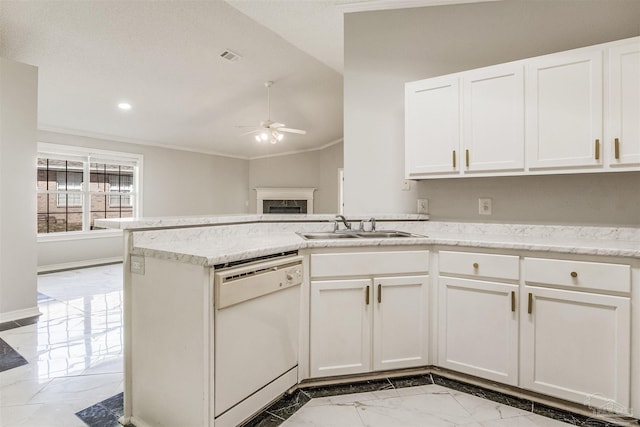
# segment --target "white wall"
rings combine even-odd
[[[0,58],[0,322],[18,319],[38,314],[37,306],[36,253],[36,161],[37,93],[38,71],[36,67],[18,63]]]
[[[129,152],[143,155],[143,194],[142,203],[144,216],[162,216],[199,215],[248,212],[249,162],[244,160],[145,145],[131,144],[101,139],[44,131],[38,131],[38,141],[66,145],[72,145],[114,151]],[[38,242],[38,266],[41,271],[76,266],[100,260],[108,261],[123,255],[122,237],[99,238]]]
[[[301,153],[250,160],[249,165],[250,213],[257,212],[255,188],[266,187],[306,187],[317,188],[314,194],[314,213],[338,213],[338,169],[343,167],[343,144],[340,142],[320,150]]]
[[[432,219],[481,220],[489,219],[506,222],[578,223],[640,225],[640,173],[563,176],[482,179],[432,180],[413,183],[411,191],[401,191],[404,171],[404,82],[640,35],[640,0],[585,0],[579,1],[541,0],[537,1],[509,1],[453,5],[345,14],[345,71],[344,75],[345,113],[345,212],[350,213],[379,212],[415,212],[417,196],[429,197]],[[479,218],[477,212],[477,197],[494,197],[494,216]],[[522,195],[534,195],[530,200]]]

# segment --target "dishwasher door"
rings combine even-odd
[[[249,266],[234,268],[215,273],[216,299],[215,321],[214,412],[216,418],[220,415],[289,371],[297,367],[298,357],[300,286],[302,279],[301,257],[296,256],[281,261],[275,260]]]

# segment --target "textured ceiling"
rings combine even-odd
[[[39,95],[38,120],[40,128],[123,141],[156,144],[241,157],[252,157],[317,148],[342,138],[342,75],[293,45],[223,1],[82,1],[30,2],[1,0],[0,5],[0,57],[39,66]],[[308,135],[287,134],[286,139],[277,145],[259,144],[250,136],[239,136],[248,129],[237,125],[257,125],[266,118],[266,90],[263,82],[273,80],[271,118],[294,128],[307,129]],[[226,48],[242,55],[241,61],[228,62],[218,56]],[[128,113],[118,110],[115,106],[124,99],[134,106]]]
[[[0,0],[0,56],[39,67],[39,129],[136,143],[159,145],[202,152],[249,158],[320,148],[341,139],[343,134],[343,12],[422,6],[483,0],[218,0],[179,1],[93,0],[26,1]],[[255,142],[251,135],[241,135],[267,118],[266,92],[264,81],[275,81],[271,91],[271,119],[307,131],[307,135],[286,134],[285,140],[275,145]],[[226,48],[240,54],[243,58],[236,62],[228,62],[218,57]],[[116,107],[122,100],[131,103],[133,108],[125,113]]]

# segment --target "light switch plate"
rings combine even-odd
[[[130,260],[130,269],[131,273],[134,273],[144,275],[145,273],[145,259],[143,256],[131,255]]]
[[[428,199],[417,199],[417,213],[420,214],[428,214]]]
[[[490,198],[480,198],[478,199],[479,203],[479,214],[482,215],[492,215],[492,199]]]

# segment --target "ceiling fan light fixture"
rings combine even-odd
[[[261,140],[260,135],[255,135],[255,139],[257,142],[261,142]]]
[[[260,135],[260,140],[262,141],[266,141],[269,139],[269,135],[265,132],[262,132]]]

